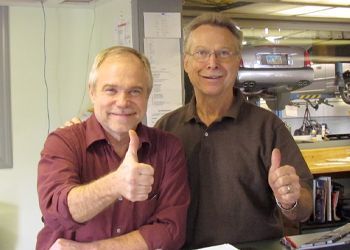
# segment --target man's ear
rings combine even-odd
[[[189,59],[189,57],[186,53],[184,56],[184,60],[183,58],[184,62],[184,69],[187,74],[188,72],[188,67],[189,61],[188,63]]]
[[[95,97],[96,86],[89,84],[89,96],[92,103],[94,103]]]

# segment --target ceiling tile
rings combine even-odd
[[[280,15],[287,16],[298,15],[307,14],[319,11],[330,9],[330,7],[324,6],[300,6],[302,7],[291,8],[275,12],[269,14],[276,15]]]
[[[338,7],[337,8],[327,9],[322,11],[318,11],[313,13],[304,14],[299,16],[312,17],[326,17],[345,18],[349,19],[350,17],[350,8]]]
[[[274,3],[253,3],[255,4],[245,5],[247,6],[238,7],[226,10],[225,9],[225,13],[237,13],[256,14],[267,14],[279,11],[288,10],[286,9],[295,8],[299,6],[299,5],[284,4],[278,3],[280,4]]]
[[[313,4],[317,4],[334,5],[343,5],[345,6],[350,5],[350,4],[349,0],[281,0],[281,2],[293,2],[300,3]]]

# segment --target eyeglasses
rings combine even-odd
[[[192,53],[186,53],[194,57],[195,60],[199,62],[206,62],[210,57],[213,53],[215,55],[216,59],[220,61],[221,62],[225,62],[230,60],[239,53],[231,51],[227,49],[223,49],[214,51],[210,51],[205,49],[200,49]]]

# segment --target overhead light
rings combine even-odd
[[[269,28],[266,27],[264,30],[264,33],[267,35],[269,32]]]
[[[316,4],[333,5],[342,5],[349,6],[350,4],[349,0],[281,0],[281,2],[288,2],[299,3]]]
[[[237,0],[186,0],[183,2],[195,4],[212,5],[225,5],[234,3]]]
[[[278,44],[280,39],[284,38],[281,36],[268,36],[264,38],[274,44]]]
[[[329,9],[316,12],[312,13],[304,14],[300,16],[315,17],[320,17],[339,18],[349,18],[350,8],[341,7],[337,7],[335,8]]]
[[[314,6],[302,6],[304,7],[299,7],[283,10],[276,12],[270,14],[273,14],[289,16],[300,15],[317,12],[320,11],[330,9],[330,7]]]

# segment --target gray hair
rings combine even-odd
[[[143,65],[146,73],[147,73],[148,77],[148,87],[147,85],[148,95],[151,91],[153,86],[153,79],[151,71],[151,69],[149,61],[146,57],[146,56],[140,53],[136,50],[132,48],[123,46],[114,46],[103,50],[96,56],[89,75],[88,84],[93,87],[95,87],[98,75],[98,70],[101,65],[107,58],[120,55],[125,55],[130,54],[136,56],[140,61]]]
[[[221,27],[226,28],[238,39],[239,43],[239,51],[241,51],[242,45],[243,36],[242,32],[238,27],[233,20],[219,13],[205,13],[200,15],[195,18],[188,24],[186,26],[184,29],[184,48],[186,52],[189,52],[189,46],[188,41],[190,36],[192,32],[200,26],[203,25],[208,25]]]

